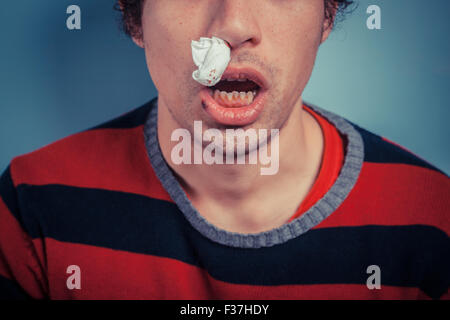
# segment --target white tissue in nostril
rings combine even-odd
[[[205,86],[213,86],[219,82],[230,61],[231,57],[230,48],[224,40],[216,37],[209,38],[201,37],[199,41],[192,41],[191,43],[193,60],[198,69],[199,70],[194,71],[192,75],[193,79]]]

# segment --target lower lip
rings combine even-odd
[[[212,90],[209,88],[203,88],[200,92],[200,97],[205,106],[206,113],[218,123],[223,125],[238,126],[243,126],[255,122],[261,113],[264,107],[266,99],[266,91],[261,89],[259,91],[251,104],[243,107],[225,107],[217,103],[212,96]]]

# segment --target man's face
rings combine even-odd
[[[145,0],[142,19],[143,39],[141,43],[144,47],[149,71],[158,91],[160,102],[166,106],[179,127],[186,128],[192,132],[194,120],[203,120],[203,130],[210,128],[224,129],[227,125],[212,116],[206,109],[201,92],[205,87],[192,79],[192,72],[198,68],[193,63],[191,51],[191,40],[197,40],[201,37],[218,37],[229,42],[232,48],[229,67],[253,69],[260,73],[266,82],[266,87],[259,90],[265,95],[261,111],[256,118],[239,125],[244,128],[282,129],[294,107],[300,105],[302,92],[311,74],[318,47],[328,34],[329,30],[324,19],[324,0]]]

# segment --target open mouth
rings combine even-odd
[[[204,87],[200,94],[204,109],[207,114],[218,123],[223,125],[238,126],[242,126],[247,125],[256,121],[263,110],[266,102],[270,86],[264,76],[254,69],[248,68],[233,68],[229,67],[222,76],[222,80],[214,86],[210,87]]]
[[[258,84],[251,80],[246,78],[235,79],[227,78],[222,80],[214,86],[209,89],[211,89],[210,93],[214,100],[220,105],[224,107],[231,108],[245,107],[246,106],[251,105],[259,93],[261,88]]]

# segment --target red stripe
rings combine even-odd
[[[315,228],[345,226],[380,225],[394,226],[399,225],[413,225],[418,224],[434,226],[450,234],[450,222],[447,214],[450,203],[450,180],[440,173],[426,168],[403,164],[391,164],[369,163],[365,162],[356,185],[346,200],[339,208]]]
[[[0,199],[0,275],[15,281],[31,296],[37,299],[41,299],[45,297],[46,288],[46,281],[44,281],[43,271],[37,256],[43,257],[43,251],[39,247],[41,241],[37,240],[33,243],[37,244],[38,248],[33,248],[31,239],[28,237],[12,214],[11,214],[1,198]]]
[[[153,171],[146,152],[143,130],[143,126],[130,129],[102,129],[86,131],[67,137],[31,153],[15,158],[11,164],[11,174],[15,186],[22,184],[40,185],[53,184],[58,184],[89,188],[95,188],[126,192],[148,196],[154,198],[170,201],[170,197],[160,184]]]
[[[214,279],[204,270],[177,260],[86,245],[60,242],[52,239],[46,239],[49,264],[49,280],[52,299],[248,299],[252,300],[257,299],[408,299],[427,298],[419,289],[387,286],[382,286],[381,290],[370,290],[364,285],[342,284],[262,286],[232,284]],[[68,265],[78,265],[81,270],[81,289],[69,290],[66,285],[67,277],[71,276],[66,272]]]
[[[444,294],[441,298],[441,300],[450,300],[450,292],[448,292]]]

